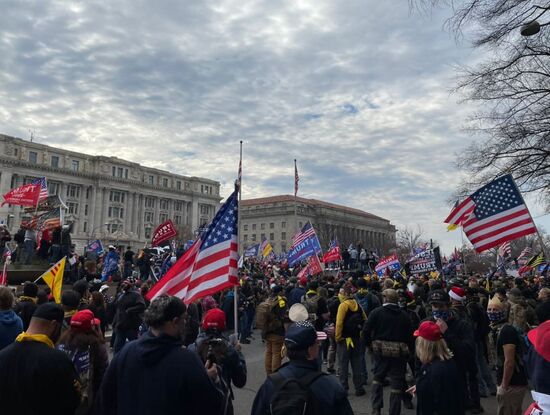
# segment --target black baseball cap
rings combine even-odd
[[[32,316],[33,318],[37,318],[49,321],[56,321],[60,323],[63,322],[64,316],[64,311],[60,305],[51,302],[49,302],[41,305],[37,307],[37,308]]]
[[[314,327],[310,322],[306,321],[301,321],[293,324],[289,327],[287,331],[284,339],[286,347],[290,350],[305,350],[314,344],[317,340],[317,333]]]
[[[449,295],[443,290],[441,289],[437,289],[432,291],[431,291],[428,296],[428,303],[431,304],[438,304],[436,303],[443,304],[448,304],[450,301]]]

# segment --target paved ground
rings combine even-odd
[[[263,361],[264,357],[264,346],[260,339],[259,333],[256,331],[254,335],[255,339],[250,345],[243,345],[243,352],[247,361],[248,375],[248,381],[246,386],[242,389],[234,388],[235,396],[234,406],[235,408],[235,414],[243,415],[250,414],[251,409],[255,394],[265,379],[265,373]],[[370,396],[370,378],[369,383],[366,389],[367,395],[360,397],[356,397],[351,393],[349,399],[356,415],[371,415]],[[482,398],[482,405],[485,409],[485,414],[496,414],[496,400],[493,396],[489,398]],[[386,388],[385,407],[381,413],[387,413],[387,406],[389,402],[389,388]],[[403,409],[402,414],[407,415],[413,415],[417,411]]]

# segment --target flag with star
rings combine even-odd
[[[526,235],[536,233],[537,230],[527,207],[511,175],[505,175],[482,187],[455,207],[445,221],[445,223],[463,226],[463,230],[477,252],[481,252]]]
[[[226,288],[238,285],[238,251],[237,232],[238,192],[234,191],[220,209],[211,223],[190,248],[168,271],[147,294],[147,298],[151,300],[161,295],[166,294],[179,297],[187,304],[205,296],[214,294]]]

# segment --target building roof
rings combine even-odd
[[[297,201],[314,207],[332,208],[349,213],[358,215],[374,219],[377,219],[389,222],[389,220],[358,209],[336,204],[315,199],[309,199],[300,197],[296,197]],[[242,200],[240,205],[245,206],[263,205],[282,202],[289,202],[294,203],[295,197],[291,195],[279,195],[275,196]]]

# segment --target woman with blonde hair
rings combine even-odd
[[[464,415],[465,411],[461,392],[462,390],[461,379],[452,354],[445,341],[438,325],[431,321],[424,321],[414,333],[416,337],[416,354],[422,365],[417,374],[416,385],[406,391],[417,395],[417,415]]]

